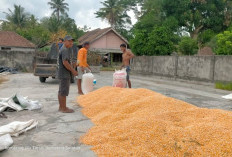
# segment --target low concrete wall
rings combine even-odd
[[[33,64],[32,66],[34,54],[36,52],[30,51],[31,52],[14,51],[0,51],[0,66],[5,66],[9,67],[16,68],[22,71],[33,71]]]
[[[218,81],[228,82],[232,81],[232,56],[154,56],[150,57],[146,56],[139,56],[141,57],[136,57],[132,60],[131,65],[133,71],[137,73],[150,74],[161,76],[165,76],[178,78],[190,80],[207,81],[213,82]]]
[[[232,56],[216,56],[215,59],[215,63],[214,80],[217,81],[224,81],[229,82],[227,81],[232,81]]]
[[[213,78],[213,71],[214,57],[210,56],[180,56],[182,57],[178,57],[178,63],[177,72],[177,76],[181,78],[199,80],[212,80]]]

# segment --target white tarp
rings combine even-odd
[[[33,119],[32,120],[25,122],[20,122],[16,121],[6,125],[0,127],[0,151],[7,149],[13,144],[13,140],[12,140],[11,136],[17,137],[21,134],[26,132],[34,128],[38,125],[38,121],[37,121]]]
[[[232,94],[228,94],[230,95],[223,96],[221,97],[228,100],[232,100]]]
[[[15,95],[9,98],[0,98],[0,113],[4,111],[8,108],[9,108],[16,111],[29,110],[34,110],[41,109],[42,107],[42,105],[37,101],[33,101],[26,98],[28,97],[23,97],[22,95],[18,94]]]

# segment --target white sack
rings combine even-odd
[[[113,75],[113,87],[115,87],[126,88],[127,84],[127,79],[126,81],[127,74],[126,69],[121,69],[123,70],[115,71],[115,73]]]
[[[82,78],[82,90],[84,94],[87,94],[93,91],[94,87],[93,80],[94,82],[94,75],[91,73],[85,73]]]
[[[4,150],[9,148],[13,143],[13,139],[11,138],[10,134],[5,134],[7,135],[0,136],[0,152]]]
[[[41,109],[42,107],[42,105],[38,102],[40,101],[33,101],[26,98],[28,97],[23,97],[22,95],[18,94],[15,95],[9,98],[0,98],[0,113],[4,111],[5,110],[7,109],[5,108],[10,108],[16,111],[21,111],[25,109],[30,110],[34,110]]]
[[[27,132],[27,131],[32,129],[38,125],[38,122],[37,121],[32,119],[33,120],[31,120],[27,122],[20,122],[16,121],[6,125],[0,127],[0,136],[4,135],[9,134],[12,136],[15,136],[16,137],[25,132]]]

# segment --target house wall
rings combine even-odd
[[[91,44],[91,48],[96,49],[119,49],[119,48],[122,43],[126,44],[119,36],[112,31],[109,32],[105,35],[100,38]]]
[[[4,51],[0,50],[0,66],[4,66],[9,67],[16,68],[23,71],[29,71],[29,72],[33,71],[33,62],[35,51]]]
[[[131,61],[131,66],[132,70],[136,73],[147,74],[177,78],[189,80],[205,81],[216,82],[214,81],[231,82],[232,80],[232,56],[154,56],[150,57],[146,56],[142,56],[136,57]]]

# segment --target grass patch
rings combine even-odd
[[[115,69],[119,70],[120,69],[119,65],[118,67],[116,66],[114,67],[103,67],[102,66],[101,71],[115,71]]]
[[[215,88],[218,89],[219,89],[225,90],[232,91],[232,82],[228,83],[216,82],[215,84]]]
[[[0,83],[1,85],[4,81],[5,82],[9,80],[4,76],[0,76]]]

